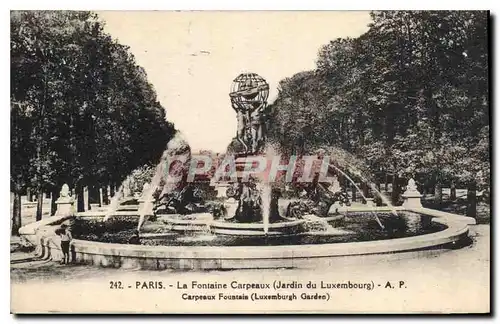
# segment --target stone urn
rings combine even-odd
[[[407,209],[416,208],[422,208],[421,199],[422,196],[418,190],[414,179],[412,177],[408,182],[408,184],[406,190],[402,195],[404,201],[402,206]]]
[[[74,212],[73,207],[74,203],[74,199],[70,196],[70,192],[68,184],[64,184],[60,192],[60,196],[55,203],[56,203],[57,207],[56,211],[55,216],[68,216],[73,214]]]

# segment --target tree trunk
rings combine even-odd
[[[115,185],[113,182],[110,186],[110,196],[113,197],[114,197],[115,193]]]
[[[91,185],[84,187],[84,194],[86,198],[85,199],[85,209],[87,210],[91,210],[91,203],[93,198],[92,187]]]
[[[435,183],[434,190],[434,201],[437,205],[441,205],[442,203],[442,188],[440,180]]]
[[[393,205],[394,205],[398,204],[399,200],[399,191],[398,178],[397,174],[393,174],[392,182],[392,186],[391,199]]]
[[[467,195],[467,203],[468,201],[467,208],[467,216],[471,217],[476,218],[477,214],[476,207],[476,183],[475,181],[471,181],[468,186]]]
[[[77,212],[83,212],[85,211],[84,194],[83,186],[79,185],[77,185],[75,189],[75,193],[77,197]]]
[[[100,203],[99,192],[98,187],[94,185],[89,185],[88,188],[88,208],[91,209],[91,204],[98,204]]]
[[[386,172],[385,177],[385,191],[388,192],[388,176]]]
[[[99,186],[98,185],[97,190],[99,196],[98,197],[98,201],[99,207],[102,207],[104,204],[104,192],[101,186]]]
[[[455,201],[456,199],[456,185],[454,181],[451,182],[450,191],[450,199],[451,201]]]
[[[108,188],[108,186],[103,186],[102,189],[102,197],[103,199],[102,204],[107,205],[109,205],[110,201],[109,203]]]
[[[356,202],[356,188],[354,184],[351,185],[352,197],[352,202]]]
[[[83,188],[83,193],[84,209],[86,210],[90,210],[90,190],[88,186],[84,187]]]
[[[363,195],[365,198],[369,198],[369,188],[368,183],[364,182],[362,182],[362,185]],[[366,199],[365,201],[362,203],[366,203]]]
[[[27,197],[27,201],[29,202],[33,202],[33,200],[31,188],[27,188],[26,193]]]
[[[53,216],[54,216],[57,210],[57,206],[56,202],[59,197],[60,193],[60,192],[57,187],[54,187],[52,190],[51,194],[52,198],[51,203],[51,210],[50,215]]]
[[[36,221],[40,221],[42,219],[43,211],[43,205],[44,193],[42,189],[40,189],[38,193],[37,201],[36,220]]]
[[[12,222],[11,235],[18,236],[19,234],[19,229],[22,225],[21,216],[21,195],[19,190],[16,190],[16,192],[14,192],[14,197],[12,213]]]

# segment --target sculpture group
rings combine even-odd
[[[238,76],[233,82],[230,96],[232,108],[237,112],[237,140],[241,143],[244,148],[244,153],[251,154],[257,154],[263,147],[265,140],[266,131],[265,127],[267,116],[267,101],[269,94],[269,84],[261,77],[254,73],[246,73]]]
[[[193,183],[189,183],[155,199],[153,210],[154,214],[163,212],[184,215],[196,213],[211,212],[215,219],[223,219],[240,223],[255,223],[264,222],[264,214],[268,224],[300,218],[306,214],[315,214],[321,217],[326,216],[334,203],[349,204],[347,196],[337,180],[327,185],[316,181],[300,189],[307,194],[298,201],[290,202],[280,216],[278,201],[283,197],[284,189],[272,183],[268,183],[258,175],[251,176],[247,179],[238,175],[237,180],[229,186],[226,192],[227,202],[212,201],[202,194],[203,189]],[[233,80],[229,95],[232,108],[236,111],[238,125],[236,134],[236,138],[244,149],[236,151],[236,173],[244,170],[248,162],[248,157],[265,155],[266,133],[266,124],[269,119],[267,101],[269,94],[269,85],[262,77],[254,73],[243,73]],[[230,204],[228,199],[233,199],[237,206],[230,216],[225,204]]]

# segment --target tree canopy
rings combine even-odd
[[[373,175],[382,170],[403,177],[414,177],[421,180],[430,179],[434,182],[454,181],[458,183],[476,182],[481,186],[488,187],[490,179],[489,147],[488,54],[488,13],[479,11],[385,11],[371,13],[372,21],[367,32],[357,38],[335,39],[319,49],[316,70],[299,73],[280,82],[278,97],[271,106],[273,111],[269,139],[279,142],[285,149],[299,154],[312,151],[324,145],[342,148],[367,163]]]
[[[172,124],[166,121],[166,112],[158,100],[153,86],[148,82],[146,73],[136,62],[128,47],[120,44],[103,30],[104,25],[95,13],[75,11],[12,11],[11,19],[11,188],[16,193],[27,187],[35,188],[39,191],[59,190],[63,183],[68,183],[69,187],[98,186],[120,183],[131,171],[140,166],[157,161],[175,131]]]

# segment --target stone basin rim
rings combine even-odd
[[[433,221],[444,225],[448,228],[437,232],[410,237],[371,241],[298,245],[252,246],[152,246],[99,242],[84,240],[73,240],[72,244],[77,254],[94,255],[105,257],[141,259],[194,260],[266,260],[275,261],[291,259],[323,258],[353,255],[362,255],[409,251],[438,246],[456,241],[468,234],[468,224],[476,224],[471,218],[423,208],[405,210],[426,215],[434,216]],[[60,217],[56,216],[26,226],[20,229],[20,234],[29,240],[35,240],[34,244],[40,244],[35,237],[38,231],[53,224],[75,216]]]
[[[462,222],[453,222],[451,223],[440,220],[434,219],[431,221],[447,226],[447,228],[437,232],[415,236],[391,239],[356,242],[330,243],[307,244],[299,245],[284,245],[262,246],[159,246],[133,245],[117,243],[102,242],[86,240],[74,239],[73,242],[94,244],[103,246],[108,245],[114,248],[126,247],[130,251],[136,251],[141,252],[153,250],[162,251],[171,250],[171,252],[181,252],[188,250],[203,252],[209,252],[209,250],[218,249],[242,250],[242,251],[251,249],[256,250],[263,250],[267,249],[271,250],[290,250],[290,248],[307,250],[313,247],[321,247],[332,246],[347,247],[355,244],[359,246],[365,245],[366,246],[378,245],[382,243],[406,243],[406,241],[427,241],[422,239],[438,238],[442,236],[441,234],[455,234],[459,235],[468,232],[468,225]]]

